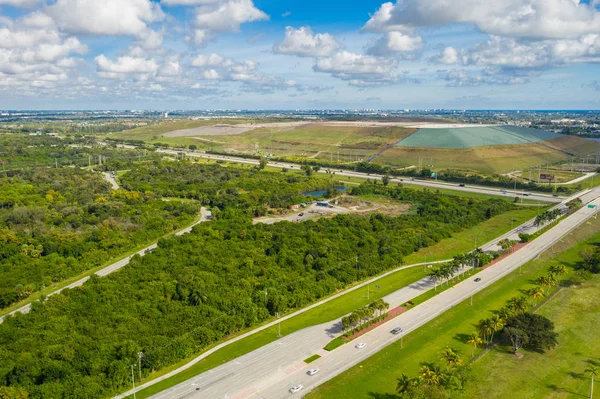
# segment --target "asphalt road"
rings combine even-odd
[[[102,172],[102,175],[105,180],[111,184],[111,188],[114,190],[116,190],[120,188],[120,187],[115,178],[112,177],[110,173],[106,172]]]
[[[105,276],[118,270],[129,264],[130,259],[133,255],[128,257],[114,263],[94,273],[99,276]],[[211,212],[205,208],[201,208],[201,217],[197,222],[190,226],[175,233],[175,235],[181,235],[190,232],[195,225],[206,221]],[[66,286],[56,290],[46,295],[49,296],[60,293],[65,289],[69,289],[81,286],[91,277],[87,276]],[[28,313],[31,308],[31,304],[27,304],[11,312],[4,316],[0,317],[0,324],[4,321],[5,317],[19,313]],[[144,256],[148,250],[152,250],[158,246],[155,243],[137,252],[140,256]]]
[[[391,182],[432,188],[449,189],[460,191],[484,194],[510,198],[517,196],[530,200],[556,203],[560,203],[564,198],[558,197],[548,194],[507,189],[501,189],[489,187],[466,185],[463,188],[456,183],[449,183],[438,181],[434,181],[405,178],[393,178]],[[192,152],[186,152],[186,156],[201,158],[247,164],[258,165],[259,161],[255,159],[251,159]],[[333,169],[328,169],[337,176],[357,177],[380,180],[382,179],[382,175],[373,174]],[[300,165],[287,162],[269,162],[268,166],[300,170]],[[158,149],[157,152],[173,155],[177,155],[178,151]],[[327,169],[323,168],[318,173],[327,173]]]
[[[536,257],[569,232],[592,216],[596,215],[597,210],[584,207],[526,246],[476,275],[482,280],[476,283],[473,278],[467,280],[400,315],[391,322],[375,329],[356,340],[367,345],[359,350],[352,344],[343,346],[331,352],[326,352],[322,358],[308,365],[299,365],[295,371],[275,381],[267,387],[260,386],[253,392],[246,390],[230,397],[238,399],[250,397],[273,399],[293,397],[288,388],[301,383],[305,388],[295,396],[302,396],[312,389],[347,370],[387,346],[398,343],[402,335],[394,335],[389,332],[393,327],[401,326],[405,335],[422,326],[459,303],[470,298],[474,294],[482,290]],[[316,366],[321,371],[313,376],[308,376],[305,371]],[[600,207],[600,199],[596,199],[593,204]],[[596,190],[595,195],[599,197],[600,191]],[[226,396],[209,396],[217,398]]]
[[[388,333],[393,327],[402,326],[406,333],[448,309],[438,305],[438,298],[449,296],[444,293],[437,297],[433,305],[428,301],[407,312],[411,318],[404,315],[364,336],[358,341],[367,343],[367,347],[358,350],[352,345],[347,345],[328,353],[321,348],[341,332],[341,319],[336,320],[296,332],[234,360],[199,375],[151,397],[155,399],[212,398],[232,398],[239,399],[251,397],[275,398],[292,396],[287,390],[298,383],[308,388],[314,387],[347,368],[345,364],[355,364],[400,337]],[[475,283],[469,280],[446,292],[462,294],[464,288],[479,290],[494,282],[494,276],[506,274],[512,265],[525,263],[528,259],[523,249],[477,275],[486,282]],[[432,281],[426,278],[384,297],[391,307],[396,307],[433,288]],[[483,251],[498,250],[497,242],[503,238],[518,239],[518,233],[534,233],[538,228],[530,221],[482,246]],[[309,366],[302,360],[316,353],[323,357]],[[524,249],[536,248],[547,239],[547,233],[529,245]],[[306,375],[306,371],[313,367],[319,367],[322,371],[313,377]],[[568,226],[575,214],[562,221],[559,226]],[[584,210],[575,215],[583,216],[587,216]],[[591,195],[600,196],[600,190]],[[453,296],[447,300],[455,301]]]

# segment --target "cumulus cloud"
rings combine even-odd
[[[163,39],[157,33],[149,28],[148,24],[164,20],[165,16],[161,9],[160,5],[149,0],[106,0],[100,1],[78,0],[59,0],[44,10],[61,29],[67,32],[78,34],[128,36],[134,36],[149,47],[160,45]]]
[[[193,59],[192,65],[200,70],[202,78],[210,81],[233,82],[242,83],[241,90],[246,91],[265,93],[269,93],[279,90],[294,89],[298,91],[321,91],[325,89],[319,86],[303,85],[291,80],[265,74],[260,71],[258,63],[249,60],[241,61],[235,61],[215,53],[205,55],[200,55]]]
[[[283,41],[275,44],[273,48],[274,53],[280,54],[293,55],[304,57],[321,57],[328,56],[334,53],[340,46],[333,36],[326,33],[322,34],[313,34],[311,28],[307,26],[298,29],[288,26]]]
[[[34,12],[16,20],[4,17],[0,31],[0,86],[6,87],[15,86],[22,87],[24,91],[33,87],[50,87],[57,82],[67,80],[71,69],[79,65],[81,60],[72,56],[85,54],[89,49],[75,37],[65,35],[59,31],[50,18],[38,12]]]
[[[217,33],[232,32],[238,32],[242,24],[250,22],[268,20],[269,16],[262,11],[256,8],[252,0],[228,0],[223,2],[221,1],[213,2],[197,8],[193,24],[195,31],[193,35],[190,39],[197,45],[205,45],[207,41],[214,39]]]
[[[419,27],[429,27],[460,23],[473,24],[483,31],[494,35],[543,39],[559,39],[576,38],[585,34],[600,33],[600,12],[592,5],[575,0],[458,0],[450,2],[446,0],[403,0],[394,4],[389,2],[382,5],[364,26],[364,31],[377,32],[399,31],[406,32]]]
[[[155,60],[138,57],[126,56],[118,57],[117,61],[113,61],[102,54],[94,59],[97,69],[98,74],[102,77],[109,78],[123,78],[131,74],[152,74],[156,73],[158,69],[158,65]]]
[[[455,48],[451,47],[446,47],[441,53],[437,59],[438,62],[444,64],[455,64],[459,62],[459,54],[457,50]]]
[[[384,56],[402,52],[414,52],[420,50],[423,46],[423,39],[419,36],[412,36],[404,34],[400,32],[388,32],[367,49],[367,53],[371,55]]]
[[[313,69],[317,72],[329,73],[333,76],[349,82],[353,86],[367,86],[394,83],[399,79],[399,75],[397,71],[397,60],[390,58],[378,57],[367,55],[362,55],[346,51],[341,51],[328,58],[319,59],[314,66]]]

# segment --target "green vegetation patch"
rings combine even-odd
[[[304,360],[305,363],[308,364],[309,364],[315,361],[320,358],[321,358],[321,356],[317,354],[315,354]]]
[[[324,348],[324,349],[328,351],[332,351],[337,348],[341,346],[345,343],[342,336],[336,338],[327,344]]]

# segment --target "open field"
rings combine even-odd
[[[452,169],[470,170],[485,173],[506,173],[518,170],[527,170],[532,166],[550,164],[567,160],[572,157],[565,152],[581,155],[600,150],[600,145],[577,137],[569,136],[544,142],[513,145],[500,145],[465,148],[444,148],[402,147],[396,146],[387,150],[373,161],[379,164],[402,167],[408,164],[417,165],[420,157],[424,166],[433,165],[433,170]]]
[[[543,274],[551,262],[564,262],[569,268],[578,260],[578,252],[586,245],[597,244],[600,239],[600,220],[593,219],[578,228],[535,260],[528,263],[522,267],[522,273],[514,272],[474,296],[472,307],[467,300],[422,327],[404,336],[404,348],[394,345],[388,347],[323,385],[306,397],[313,398],[331,398],[338,397],[395,399],[396,378],[402,373],[414,376],[424,362],[439,362],[439,352],[446,346],[456,349],[464,361],[469,360],[471,349],[464,341],[464,336],[475,332],[474,324],[483,318],[491,316],[490,311],[501,308],[511,297],[519,294],[520,290],[531,286],[534,279]],[[587,350],[583,351],[583,342],[570,344],[561,350],[562,342],[574,338],[566,326],[577,317],[569,316],[569,318],[557,323],[558,331],[563,333],[559,338],[559,347],[539,358],[538,370],[528,373],[515,369],[512,375],[502,368],[502,364],[485,359],[486,364],[475,374],[478,379],[489,373],[497,376],[486,381],[476,380],[471,385],[481,385],[487,382],[486,392],[473,391],[472,398],[486,397],[493,390],[499,389],[499,381],[513,377],[521,382],[513,384],[525,395],[520,395],[509,389],[503,390],[504,394],[493,397],[511,398],[572,397],[558,391],[569,383],[563,381],[570,376],[556,370],[548,355],[560,350],[569,351],[576,347],[572,355],[580,359],[573,363],[573,372],[580,373],[590,355]],[[598,340],[598,329],[586,330],[590,340]],[[586,304],[578,304],[579,309],[586,309],[595,303],[591,300]],[[548,373],[542,380],[536,379],[540,373]],[[560,295],[552,299],[561,306]],[[576,385],[582,383],[576,378],[570,377]],[[566,295],[572,294],[574,289],[565,289]],[[545,384],[558,384],[556,390],[550,386]],[[555,379],[550,383],[550,376],[553,372]],[[527,351],[525,358],[534,357]],[[580,321],[585,328],[588,321]],[[532,396],[527,396],[528,389],[532,391]],[[497,355],[510,356],[503,352]],[[581,301],[574,299],[575,304]],[[594,281],[599,281],[597,275]]]
[[[472,126],[470,127],[425,128],[420,129],[415,133],[399,142],[397,146],[420,147],[451,148],[466,148],[482,146],[518,144],[523,144],[555,139],[561,137],[557,134],[540,130],[515,126]]]
[[[422,267],[409,268],[377,280],[380,290],[371,290],[369,301],[366,294],[367,287],[349,293],[281,323],[281,333],[286,335],[304,328],[326,322],[342,316],[354,310],[420,279],[426,275]],[[537,214],[531,209],[526,208],[508,212],[495,217],[479,225],[461,232],[430,247],[405,258],[404,264],[410,264],[450,258],[459,253],[470,250],[475,236],[483,243],[497,237],[510,229],[510,220],[513,219],[515,227]],[[143,399],[192,377],[276,340],[278,332],[277,327],[274,326],[230,345],[214,353],[187,370],[138,393],[137,397]],[[188,359],[151,376],[155,378],[181,366],[192,359]]]
[[[507,347],[499,347],[491,351],[473,365],[474,384],[469,384],[465,398],[503,398],[512,397],[525,399],[589,397],[590,378],[583,373],[590,363],[597,364],[600,360],[600,342],[597,328],[600,323],[600,277],[595,275],[591,281],[578,288],[563,289],[536,313],[547,317],[555,323],[556,330],[559,334],[559,344],[555,349],[542,354],[531,351],[524,351],[524,358],[518,359],[510,353]],[[563,259],[570,264],[577,259],[573,253],[572,259]]]

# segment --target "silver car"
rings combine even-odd
[[[312,376],[318,373],[321,370],[318,368],[315,368],[308,370],[307,373],[309,376]]]
[[[303,386],[300,384],[294,386],[289,389],[289,392],[293,394],[298,392],[303,389]]]

